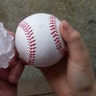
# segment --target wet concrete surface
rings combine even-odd
[[[95,71],[96,69],[96,35],[96,0],[0,0],[0,21],[1,21],[5,24],[6,28],[14,32],[15,32],[17,26],[19,22],[25,18],[26,17],[32,14],[41,12],[46,13],[54,14],[56,16],[61,20],[63,20],[65,19],[70,22],[71,25],[80,32],[85,42],[87,47],[88,47],[90,54],[91,55],[94,68]],[[25,79],[31,79],[39,77],[42,78],[42,76],[41,72],[37,69],[33,67],[32,68],[28,67],[26,67],[24,72],[21,78],[22,80]],[[96,72],[95,73],[96,75]]]

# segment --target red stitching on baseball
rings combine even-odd
[[[19,24],[19,28],[20,27],[24,30],[26,38],[27,38],[28,47],[29,51],[28,56],[29,54],[29,59],[28,63],[31,65],[32,65],[35,59],[35,57],[36,53],[35,55],[36,50],[36,46],[35,39],[33,35],[33,31],[31,26],[27,23],[24,21],[23,21]]]
[[[51,15],[49,19],[49,25],[52,37],[53,38],[57,49],[60,53],[62,55],[66,54],[65,53],[64,48],[63,48],[61,43],[59,37],[56,25],[56,17],[52,15]]]

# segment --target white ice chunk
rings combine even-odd
[[[7,37],[8,41],[13,41],[14,39],[14,37],[13,36],[8,34]]]
[[[0,67],[5,68],[7,68],[9,66],[9,62],[13,57],[15,54],[14,49],[14,45],[13,40],[14,42],[14,37],[8,34],[7,31],[4,27],[3,23],[0,22]]]
[[[1,21],[0,23],[0,27],[3,27],[4,25]]]
[[[0,67],[5,68],[7,68],[9,66],[8,62],[10,61],[9,57],[7,55],[3,54],[4,55],[0,55]]]
[[[3,63],[1,67],[4,68],[8,68],[9,66],[8,62],[4,62],[4,65]]]
[[[5,37],[7,36],[7,31],[4,27],[3,23],[1,21],[0,23],[0,36]]]
[[[5,53],[5,44],[3,43],[4,41],[4,39],[0,37],[0,55]]]

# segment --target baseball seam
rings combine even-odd
[[[56,17],[54,15],[50,15],[49,20],[49,25],[52,37],[55,43],[57,49],[60,53],[62,56],[63,56],[65,52],[64,53],[64,49],[61,43],[58,32],[56,24]]]
[[[20,26],[24,31],[27,41],[28,47],[28,53],[29,51],[28,55],[29,59],[28,64],[32,65],[35,59],[36,52],[35,54],[36,50],[36,45],[35,40],[36,42],[34,35],[33,37],[33,32],[32,28],[27,22],[23,21],[19,24],[19,28]]]

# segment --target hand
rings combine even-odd
[[[15,49],[15,54],[14,58],[10,61],[9,65],[10,66],[6,69],[1,68],[0,71],[0,96],[17,96],[17,89],[18,81],[22,73],[24,68],[24,64],[20,63],[23,61],[19,59],[17,51]],[[9,33],[12,35],[13,35],[13,33]]]
[[[62,60],[53,66],[45,68],[41,68],[41,70],[51,86],[52,86],[53,90],[57,93],[58,96],[96,96],[96,93],[94,93],[94,89],[96,85],[95,78],[93,70],[92,65],[88,51],[81,37],[79,32],[74,29],[69,25],[67,21],[62,21],[60,27],[60,31],[64,40],[65,40],[66,44],[67,48],[66,46],[67,53]],[[92,95],[93,94],[95,95]]]

